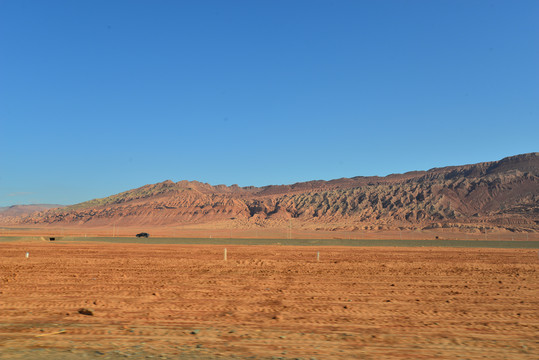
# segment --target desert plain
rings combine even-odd
[[[445,247],[399,247],[170,244],[27,240],[0,242],[0,359],[233,359],[434,359],[539,359],[539,261],[537,249],[509,249]]]

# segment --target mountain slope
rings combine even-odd
[[[25,216],[33,213],[42,211],[54,208],[60,208],[64,207],[63,205],[51,204],[32,204],[28,205],[14,205],[6,207],[0,207],[0,218],[17,217]]]
[[[122,225],[144,224],[153,225],[169,225],[225,222],[234,227],[279,227],[293,219],[296,224],[310,228],[330,229],[336,223],[349,229],[373,228],[425,228],[443,226],[494,226],[516,231],[537,231],[539,222],[539,153],[530,153],[506,158],[499,161],[459,166],[453,166],[379,177],[363,177],[345,178],[328,181],[312,181],[287,185],[258,187],[214,186],[205,183],[182,181],[175,183],[171,181],[148,185],[105,198],[93,200],[61,209],[51,210],[18,218],[17,223],[99,225],[114,223]]]

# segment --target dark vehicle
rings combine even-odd
[[[149,238],[149,234],[144,232],[141,233],[135,235],[137,236],[135,237],[140,238],[142,237]]]

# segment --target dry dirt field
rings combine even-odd
[[[12,242],[0,244],[0,359],[181,359],[278,359],[539,359],[539,262],[537,250],[453,248],[333,247],[108,244],[104,243],[63,243]],[[79,314],[81,308],[90,309],[94,315]],[[223,259],[226,246],[228,261]]]

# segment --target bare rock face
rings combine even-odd
[[[402,227],[413,229],[448,226],[459,227],[478,224],[495,226],[515,231],[539,231],[539,153],[530,153],[506,158],[499,161],[418,171],[381,177],[362,177],[346,178],[328,181],[313,181],[286,185],[261,187],[213,186],[206,183],[182,181],[175,183],[171,181],[148,185],[105,198],[93,200],[61,209],[55,209],[16,218],[15,223],[53,224],[60,223],[99,225],[113,222],[122,225],[144,224],[153,225],[168,225],[192,223],[209,223],[223,221],[236,221],[239,227],[251,224],[268,227],[275,226],[292,219],[297,222],[322,224],[343,223],[350,229],[365,227],[391,228]]]

